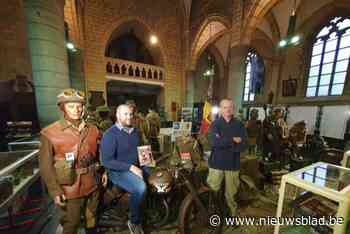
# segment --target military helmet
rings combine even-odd
[[[134,100],[128,100],[124,103],[127,105],[131,106],[136,107],[136,104]]]
[[[75,89],[71,89],[71,88],[69,89],[65,89],[60,93],[57,96],[57,105],[60,105],[61,103],[74,102],[79,102],[83,104],[85,104],[85,96],[84,92]]]
[[[96,108],[96,112],[110,112],[110,109],[106,106],[99,106]]]

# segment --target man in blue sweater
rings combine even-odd
[[[102,138],[100,146],[102,165],[106,168],[108,176],[112,183],[130,193],[129,205],[130,215],[130,219],[128,222],[128,226],[130,230],[130,233],[135,234],[143,233],[141,222],[141,204],[145,196],[146,190],[146,185],[144,181],[143,176],[145,169],[138,166],[138,156],[137,147],[139,144],[139,134],[137,130],[131,127],[133,116],[132,109],[127,105],[120,105],[116,112],[117,122],[105,132]]]
[[[237,216],[237,205],[234,197],[237,192],[239,184],[240,154],[240,152],[244,150],[246,146],[247,134],[246,130],[243,124],[233,116],[234,107],[231,99],[223,99],[220,103],[220,112],[221,116],[212,123],[209,130],[209,140],[211,144],[212,150],[209,160],[209,174],[207,180],[208,185],[216,192],[220,189],[223,179],[225,179],[225,197],[232,216]]]

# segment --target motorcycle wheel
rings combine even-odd
[[[147,206],[146,213],[146,218],[147,224],[155,228],[157,228],[163,226],[168,221],[169,215],[170,212],[168,203],[165,198],[166,197],[160,196],[151,196],[147,199],[147,203],[146,208]]]
[[[179,232],[182,234],[216,234],[221,232],[222,227],[220,223],[216,226],[210,225],[209,219],[213,214],[218,215],[221,217],[220,213],[220,209],[218,205],[215,201],[213,192],[206,187],[201,187],[197,193],[198,197],[203,204],[207,211],[208,216],[204,217],[201,213],[199,208],[191,194],[188,194],[183,201],[180,208],[179,215]]]

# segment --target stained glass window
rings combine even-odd
[[[243,97],[243,101],[248,102],[254,101],[255,97],[256,94],[260,94],[262,92],[264,81],[265,69],[263,60],[257,53],[254,49],[253,49],[248,52],[245,63],[246,64],[245,68],[244,83]]]
[[[343,95],[346,73],[348,69],[350,53],[350,18],[344,17],[335,17],[330,20],[328,24],[323,27],[317,35],[314,40],[308,75],[308,79],[306,93],[306,97]]]

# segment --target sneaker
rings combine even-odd
[[[141,224],[134,224],[130,222],[132,221],[128,220],[127,224],[131,234],[144,234],[144,232],[142,228]]]

